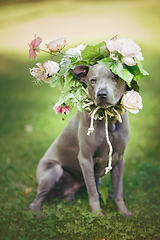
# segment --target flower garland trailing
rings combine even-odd
[[[58,84],[62,94],[54,107],[55,112],[58,114],[64,113],[66,116],[75,105],[79,111],[88,111],[91,116],[91,123],[87,134],[89,135],[94,131],[93,120],[99,118],[101,121],[103,115],[105,122],[106,139],[110,149],[109,154],[109,164],[106,169],[106,173],[111,170],[112,156],[112,146],[109,140],[108,133],[108,123],[107,116],[115,116],[120,123],[122,121],[121,114],[127,110],[136,115],[142,107],[142,99],[139,93],[139,87],[137,83],[138,80],[149,75],[148,72],[143,69],[141,62],[144,58],[142,56],[141,49],[138,44],[129,38],[117,38],[117,36],[94,45],[80,45],[75,48],[69,48],[66,52],[62,51],[67,44],[66,38],[62,35],[54,40],[46,43],[47,50],[40,49],[39,46],[43,40],[39,37],[35,38],[29,45],[29,56],[31,59],[36,58],[38,52],[43,51],[49,54],[50,59],[42,65],[38,62],[35,67],[29,70],[31,74],[35,79],[35,83],[38,84],[43,81],[50,84],[51,87],[56,87]],[[70,70],[75,68],[78,65],[84,65],[91,66],[98,63],[101,64],[105,67],[110,68],[113,73],[125,81],[128,87],[129,91],[126,91],[122,97],[120,103],[114,106],[104,109],[95,105],[93,101],[89,97],[87,90],[87,85],[78,81]]]

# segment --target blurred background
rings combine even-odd
[[[144,1],[142,0],[128,1],[116,0],[112,1],[108,0],[92,1],[81,1],[75,0],[69,1],[65,0],[59,1],[32,1],[22,0],[17,1],[1,0],[0,19],[0,36],[1,34],[0,43],[1,49],[6,50],[27,51],[28,46],[27,43],[30,42],[35,34],[42,37],[43,43],[53,39],[60,34],[64,34],[67,38],[69,45],[78,44],[93,43],[98,42],[111,37],[117,34],[120,37],[128,37],[132,38],[140,44],[142,42],[148,46],[156,47],[158,43],[159,11],[159,1],[155,0],[148,0]]]
[[[54,102],[56,102],[60,93],[59,89],[52,89],[49,85],[44,83],[40,86],[34,86],[29,70],[38,62],[42,63],[47,59],[43,53],[39,53],[36,60],[31,61],[28,57],[28,45],[33,39],[35,35],[42,38],[41,48],[45,48],[45,43],[53,39],[62,34],[67,38],[67,48],[76,46],[80,44],[95,44],[114,36],[131,38],[140,45],[144,59],[142,63],[144,68],[149,72],[150,76],[139,81],[140,89],[140,94],[143,100],[143,110],[136,115],[129,114],[131,131],[131,139],[126,152],[125,173],[124,177],[127,183],[130,182],[126,187],[130,193],[134,191],[134,195],[133,199],[139,198],[140,205],[135,207],[138,210],[143,201],[143,206],[148,209],[148,215],[154,212],[160,212],[158,207],[160,202],[159,189],[160,150],[159,146],[160,134],[160,106],[159,108],[160,99],[160,0],[100,0],[96,1],[70,0],[51,1],[17,0],[0,0],[0,153],[1,159],[0,163],[1,197],[0,201],[3,211],[10,210],[5,204],[7,197],[14,211],[16,212],[11,202],[16,202],[22,189],[16,188],[17,184],[28,186],[37,187],[35,176],[36,168],[39,160],[52,142],[60,132],[69,120],[73,114],[72,112],[63,122],[61,116],[54,113],[53,108]],[[23,198],[21,208],[25,210],[36,194],[32,193],[26,196],[25,207]],[[152,216],[152,225],[154,216]],[[153,198],[149,197],[152,194]]]

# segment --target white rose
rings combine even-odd
[[[134,114],[136,114],[140,111],[138,110],[143,108],[142,99],[138,92],[131,90],[132,91],[127,91],[123,96],[121,102],[122,106],[127,110]]]
[[[66,52],[67,55],[72,57],[73,56],[77,55],[81,56],[81,50],[85,50],[83,49],[87,46],[80,44],[82,45],[80,45],[75,48],[69,48]]]
[[[116,51],[122,55],[123,57],[123,62],[127,65],[131,66],[136,65],[136,61],[132,58],[135,57],[140,61],[144,59],[142,56],[142,53],[140,51],[141,49],[138,44],[133,41],[132,39],[128,38],[116,38],[116,37],[110,40],[107,40],[106,43],[107,47],[111,54],[114,51]]]
[[[60,65],[64,65],[63,64],[66,60],[69,61],[70,61],[70,58],[76,56],[78,60],[81,60],[81,50],[84,50],[86,46],[81,44],[82,45],[80,45],[75,48],[69,48],[66,52],[66,54],[63,58],[60,63]]]
[[[50,51],[55,52],[62,50],[66,45],[67,44],[66,39],[67,38],[62,35],[58,36],[55,40],[49,41],[51,42],[46,43],[47,47]]]
[[[53,61],[47,61],[44,65],[47,75],[52,76],[50,75],[56,74],[59,70],[60,69],[59,64]]]

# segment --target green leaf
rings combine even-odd
[[[126,81],[129,86],[134,76],[128,69],[124,68],[123,70],[124,78],[125,82]]]
[[[117,62],[115,63],[111,66],[111,68],[112,72],[119,76],[119,77],[124,78],[123,69],[123,67],[122,63],[118,62]]]
[[[58,83],[59,85],[59,86],[63,88],[64,86],[64,76],[58,73],[58,74],[53,75],[50,80],[50,86],[54,88]]]
[[[61,74],[65,74],[70,68],[70,64],[66,65],[62,65],[59,72]]]
[[[140,71],[137,65],[136,66],[132,66],[131,68],[131,66],[127,66],[127,69],[134,75],[133,80],[137,81],[143,77],[144,76]]]
[[[60,106],[64,103],[65,103],[70,99],[71,99],[75,98],[73,94],[69,92],[68,92],[64,93],[64,94],[60,96],[58,100],[60,100],[54,105],[56,106]]]
[[[102,42],[96,45],[87,45],[85,49],[81,51],[82,60],[83,60],[90,64],[95,64],[96,62],[104,57],[105,52],[106,51],[102,48],[106,46],[106,43],[104,42]]]
[[[97,62],[99,63],[105,67],[110,68],[113,64],[114,63],[112,58],[107,57],[107,58],[102,59],[99,61]]]
[[[143,70],[143,75],[144,77],[149,76],[149,74],[144,68]]]
[[[78,60],[78,61],[71,65],[71,69],[73,69],[78,65],[88,65],[88,62],[84,60]]]
[[[133,80],[138,81],[140,79],[149,75],[147,71],[143,69],[142,63],[137,59],[135,57],[136,65],[134,66],[126,66],[127,69],[134,75]]]
[[[100,47],[100,53],[105,57],[109,57],[110,53],[105,42],[101,42],[104,44]]]
[[[144,71],[143,66],[141,62],[136,58],[133,60],[135,60],[140,71],[143,75],[144,76],[148,76],[149,74],[145,69]]]
[[[139,92],[139,87],[136,81],[134,79],[133,81],[132,79],[131,84],[132,89],[133,89],[138,92]]]
[[[71,59],[71,63],[75,63],[77,60],[77,58],[76,57],[72,57]]]
[[[64,75],[61,75],[59,79],[58,83],[60,87],[60,88],[64,88],[65,80]]]
[[[59,79],[59,76],[57,75],[53,75],[50,80],[50,86],[54,88],[57,84]]]
[[[125,80],[130,87],[130,84],[134,76],[127,68],[123,68],[123,67],[122,63],[118,62],[115,63],[115,64],[110,67],[110,68],[112,71],[114,73],[124,80],[124,82]]]
[[[108,197],[108,191],[107,187],[103,184],[99,184],[98,187],[99,192],[104,203],[105,205]]]
[[[65,79],[65,87],[70,87],[71,88],[80,86],[81,84],[73,74],[71,71],[68,71]]]
[[[78,111],[83,112],[84,111],[82,107],[83,105],[84,104],[80,101],[77,101],[77,105],[76,106],[78,110]]]
[[[71,71],[68,71],[66,76],[65,79],[65,87],[69,86],[72,87],[69,85],[72,85],[68,83],[71,83],[73,81],[74,77],[74,76]],[[78,80],[77,79],[77,81],[78,81]]]

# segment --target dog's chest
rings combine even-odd
[[[108,131],[108,134],[109,140],[112,146],[113,152],[113,153],[117,152],[119,155],[123,154],[125,148],[126,142],[124,140],[123,135],[122,135],[116,130],[112,131]],[[107,141],[106,135],[104,131],[104,134],[100,136],[97,135],[96,138],[96,142],[94,152],[94,157],[101,157],[105,156],[108,157],[109,151],[109,143]]]
[[[93,157],[95,166],[95,172],[99,175],[100,172],[105,170],[103,169],[108,165],[109,153],[110,150],[109,145],[107,141],[106,134],[108,134],[109,140],[112,146],[113,152],[112,156],[119,156],[123,154],[126,146],[126,142],[125,142],[123,134],[120,130],[116,124],[117,123],[114,123],[110,124],[108,129],[108,133],[105,132],[105,126],[96,127],[95,136],[96,141],[95,141]]]
[[[93,157],[94,165],[94,172],[96,179],[105,175],[105,169],[108,165],[109,155],[109,150],[110,152],[109,146],[105,138],[98,147],[97,145],[97,147],[95,153]],[[112,156],[112,166],[114,166],[119,159],[119,158],[123,153],[125,148],[124,146],[124,142],[121,136],[109,133],[110,141],[113,149]]]

